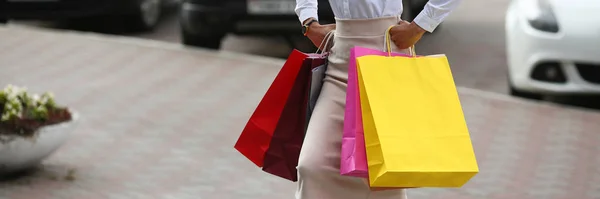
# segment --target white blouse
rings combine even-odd
[[[336,18],[347,19],[355,19],[374,18],[390,16],[398,16],[402,14],[403,10],[402,0],[329,0],[333,12]],[[447,17],[452,10],[456,8],[461,0],[429,0],[423,10],[413,21],[422,28],[429,32],[431,32]],[[302,23],[309,18],[314,18],[318,20],[317,10],[318,0],[296,0],[296,6],[295,11]]]

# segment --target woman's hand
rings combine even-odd
[[[336,24],[332,24],[322,25],[317,22],[310,24],[306,35],[316,47],[319,47],[324,40],[327,33],[328,33],[336,28]],[[322,50],[324,49],[319,49]]]
[[[400,49],[405,49],[410,47],[416,44],[421,38],[426,31],[413,22],[412,23],[402,20],[398,24],[391,28],[390,32],[390,36],[393,43]]]

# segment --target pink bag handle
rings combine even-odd
[[[385,44],[387,48],[388,56],[392,57],[391,43],[390,30],[396,25],[391,25],[387,30],[385,34]],[[417,56],[415,51],[415,47],[414,45],[410,47],[409,48],[410,54],[412,57],[416,57]]]

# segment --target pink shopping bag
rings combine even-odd
[[[341,159],[340,171],[341,175],[365,178],[368,178],[368,169],[365,144],[361,110],[360,103],[360,98],[358,84],[358,79],[356,63],[356,58],[367,55],[380,55],[385,56],[389,53],[378,50],[356,46],[352,48],[350,54],[349,61],[347,89],[345,112],[342,142]],[[398,53],[392,53],[392,56],[410,56],[410,55]]]

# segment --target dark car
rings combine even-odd
[[[141,30],[152,29],[156,24],[160,16],[163,2],[165,0],[0,0],[0,22],[5,22],[11,19],[26,19],[43,20],[66,19],[81,18],[103,16],[113,16],[120,17],[131,26]]]
[[[220,48],[221,41],[227,33],[242,34],[278,35],[293,34],[301,34],[301,28],[300,23],[294,10],[296,2],[295,0],[182,0],[180,12],[181,35],[182,43],[188,45],[216,49]],[[406,6],[404,19],[413,19],[422,9],[428,0],[403,0]],[[323,23],[334,23],[334,16],[328,0],[318,0],[318,6],[319,20]]]

